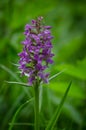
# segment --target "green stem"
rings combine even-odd
[[[37,82],[34,87],[34,91],[35,101],[34,112],[35,110],[35,130],[39,130],[39,84]]]

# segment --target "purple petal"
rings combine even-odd
[[[26,30],[28,30],[32,28],[32,26],[28,24],[26,24],[25,29]]]
[[[49,58],[45,61],[48,63],[53,64],[53,60]]]
[[[49,73],[45,74],[41,72],[39,72],[38,76],[42,79],[44,83],[48,83],[48,81]]]
[[[30,76],[28,81],[30,86],[32,86],[34,81],[35,81],[35,76]]]
[[[51,29],[53,27],[49,26],[44,26],[45,29]]]
[[[33,25],[36,24],[36,20],[32,20],[32,23]]]

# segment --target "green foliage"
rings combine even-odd
[[[14,115],[12,119],[12,122],[10,124],[9,130],[12,130],[14,123],[18,114],[23,107],[29,103],[32,99],[30,99],[30,100],[25,102],[25,103],[20,106]]]
[[[65,101],[70,88],[71,84],[71,81],[70,84],[69,84],[67,89],[60,103],[53,116],[49,122],[49,124],[47,126],[46,130],[53,130],[56,123],[58,119],[62,109],[62,107]]]
[[[79,99],[84,99],[85,97],[85,93],[79,85],[78,86],[77,88],[77,84],[73,83],[72,86],[70,93],[69,91],[69,96],[73,96],[71,97]],[[64,90],[66,89],[67,83],[68,82],[59,82],[55,83],[56,82],[52,83],[49,85],[50,88],[56,92],[54,93],[58,93],[56,94],[60,93],[64,94]]]
[[[0,130],[8,130],[9,124],[15,112],[19,108],[20,104],[22,104],[26,101],[33,97],[33,92],[31,87],[24,87],[27,83],[26,79],[21,77],[18,71],[17,67],[12,64],[13,63],[18,64],[18,58],[17,53],[21,52],[22,45],[19,44],[24,39],[23,32],[25,24],[29,22],[36,17],[41,15],[44,16],[45,21],[47,25],[52,25],[52,34],[54,35],[53,44],[53,51],[55,54],[54,63],[49,69],[51,75],[50,79],[52,79],[48,85],[41,86],[40,89],[41,93],[40,94],[39,107],[40,105],[40,122],[41,130],[43,130],[54,112],[57,106],[60,102],[63,95],[66,89],[67,83],[72,79],[72,86],[69,93],[66,101],[63,107],[62,112],[56,125],[55,130],[84,130],[86,129],[86,102],[85,104],[86,96],[86,16],[85,18],[86,12],[86,4],[85,0],[84,1],[64,0],[63,1],[57,0],[49,0],[45,1],[41,0],[30,1],[26,0],[14,0],[16,1],[8,0],[1,0],[0,3],[0,61]],[[33,130],[33,126],[26,123],[28,122],[33,125],[34,116],[33,113],[33,104],[29,103],[31,104],[25,106],[17,118],[17,121],[14,127],[14,130],[26,130],[28,129]],[[12,84],[3,81],[13,81]],[[59,75],[53,79],[52,75]],[[57,74],[61,73],[61,75]],[[25,123],[27,124],[22,124]]]

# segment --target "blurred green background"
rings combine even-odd
[[[20,43],[24,38],[23,33],[25,24],[30,22],[33,19],[39,16],[44,16],[45,24],[52,26],[52,35],[54,36],[53,43],[53,52],[55,53],[54,60],[54,64],[50,66],[50,70],[51,76],[56,73],[64,70],[64,72],[50,82],[50,84],[43,86],[41,96],[41,101],[40,99],[41,105],[40,118],[41,130],[43,130],[48,121],[52,116],[64,93],[70,80],[72,80],[72,86],[66,101],[63,107],[62,112],[56,125],[55,130],[70,130],[86,130],[86,0],[45,0],[47,1],[39,0],[0,0],[0,130],[8,130],[9,124],[11,121],[14,114],[20,105],[33,96],[33,89],[18,85],[14,84],[9,84],[4,81],[16,81],[20,82],[22,81],[26,82],[26,79],[19,76],[17,67],[11,63],[18,63],[19,57],[16,55],[21,51],[22,47]],[[34,104],[33,101],[27,105],[21,110],[16,119],[13,130],[33,130],[34,115],[34,111],[33,106]]]

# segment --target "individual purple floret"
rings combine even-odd
[[[20,64],[19,68],[21,71],[22,75],[27,75],[28,77],[28,81],[29,85],[32,85],[37,81],[41,82],[42,80],[44,83],[48,83],[48,81],[49,73],[46,73],[45,71],[47,67],[48,69],[48,65],[53,63],[52,57],[55,55],[51,52],[52,46],[51,39],[52,41],[53,36],[51,36],[51,30],[50,32],[51,26],[44,26],[42,23],[43,17],[39,17],[35,20],[32,20],[32,24],[31,25],[27,24],[26,23],[25,29],[24,36],[25,34],[25,39],[26,40],[22,41],[23,46],[23,50],[22,52],[18,54],[20,58],[19,64]]]

